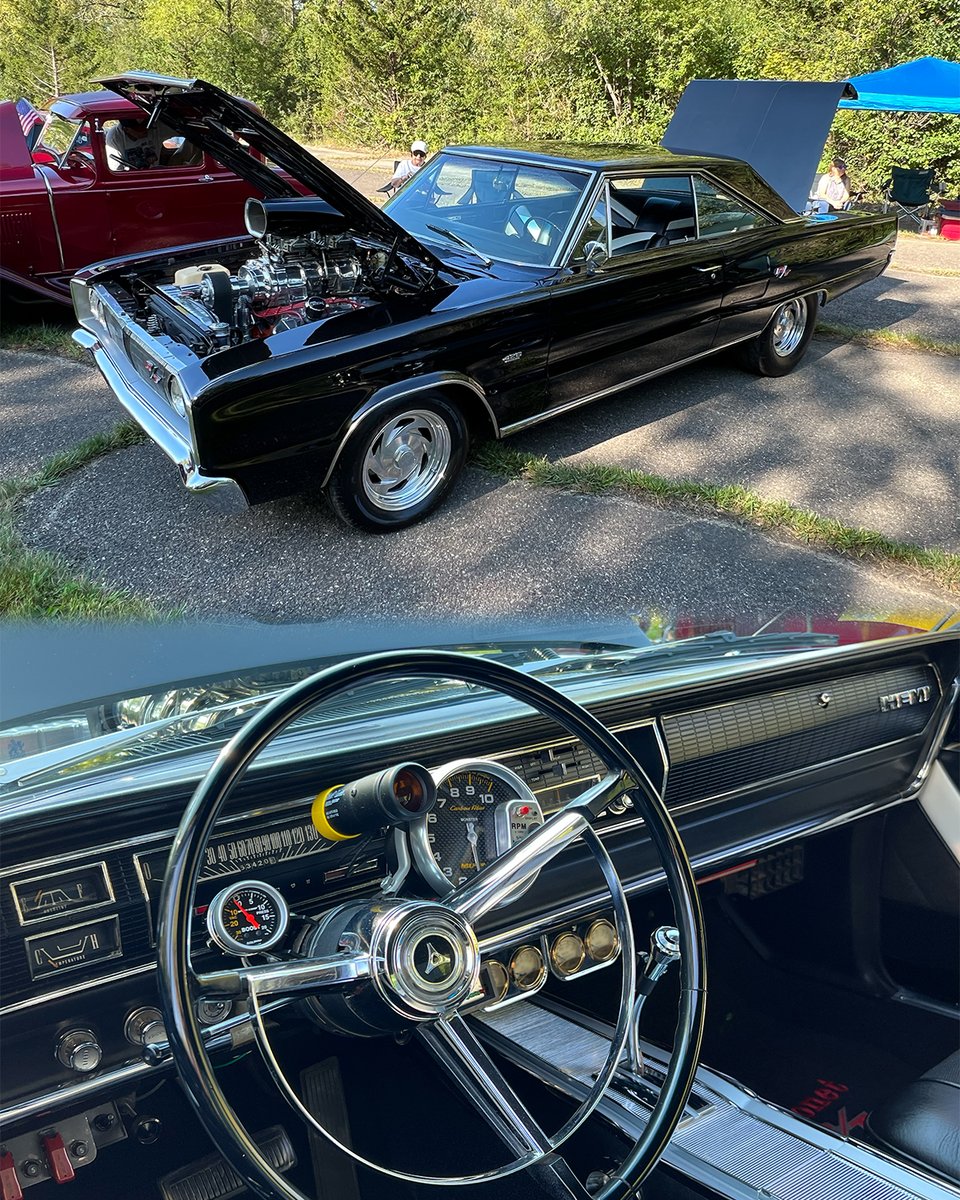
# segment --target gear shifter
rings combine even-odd
[[[680,959],[679,931],[675,926],[661,926],[651,934],[650,949],[639,981],[630,1024],[627,1048],[627,1069],[642,1077],[643,1064],[640,1048],[639,1027],[642,1010],[645,1002],[658,982],[672,964]]]

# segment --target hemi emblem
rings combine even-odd
[[[886,712],[931,701],[932,689],[928,684],[920,687],[910,689],[897,693],[882,695],[878,697],[881,712]]]

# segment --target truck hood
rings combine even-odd
[[[393,245],[437,271],[444,265],[427,247],[267,119],[250,104],[201,79],[182,79],[145,72],[134,72],[96,80],[101,85],[126,98],[206,152],[269,197],[299,196],[300,190],[267,164],[274,163],[305,188],[331,204],[346,218],[353,232]]]

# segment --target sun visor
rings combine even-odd
[[[814,183],[826,140],[841,98],[855,98],[855,89],[847,82],[798,82],[771,80],[693,80],[688,84],[660,144],[672,152],[731,156],[745,161],[772,186],[797,213],[803,211]]]

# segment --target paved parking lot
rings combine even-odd
[[[20,513],[20,532],[28,545],[56,552],[97,580],[128,589],[166,608],[183,604],[190,615],[280,621],[341,617],[378,619],[572,620],[629,616],[653,607],[701,614],[756,613],[760,620],[784,608],[840,612],[940,608],[951,599],[893,572],[852,562],[720,520],[693,516],[622,498],[572,495],[500,480],[477,468],[468,468],[449,501],[426,522],[396,535],[371,536],[342,529],[317,497],[263,505],[238,517],[213,516],[185,495],[168,460],[150,444],[109,454],[32,498]],[[784,499],[830,517],[922,545],[960,551],[957,450],[960,441],[960,359],[816,339],[799,371],[781,380],[758,380],[721,359],[707,361],[531,430],[511,442],[515,447],[556,459],[636,467],[669,477],[742,484],[770,499]],[[0,411],[0,471],[7,476],[32,469],[46,456],[120,420],[123,413],[93,369],[53,358],[5,353]],[[923,274],[926,247],[912,238],[912,262],[848,298],[824,319],[950,337],[950,316],[960,310],[960,277]]]

